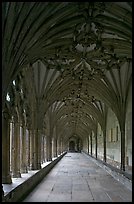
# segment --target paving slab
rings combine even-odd
[[[46,176],[42,181],[22,202],[132,202],[132,191],[119,181],[113,177],[103,168],[97,165],[97,161],[94,162],[92,158],[86,156],[82,153],[78,153],[68,152],[54,167]]]

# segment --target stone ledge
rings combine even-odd
[[[27,196],[35,186],[39,184],[41,181],[49,172],[58,162],[67,152],[64,152],[63,154],[58,157],[53,161],[43,168],[37,172],[32,176],[22,183],[8,193],[4,196],[2,202],[21,202],[25,196]]]

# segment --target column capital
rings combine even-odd
[[[2,112],[2,116],[3,116],[5,120],[11,119],[11,116],[8,109],[6,107]]]
[[[19,122],[19,118],[16,112],[15,114],[14,112],[13,116],[13,120],[16,124],[17,123]]]

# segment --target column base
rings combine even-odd
[[[27,169],[23,169],[22,168],[21,173],[28,173],[28,170]]]
[[[38,164],[38,169],[41,169],[41,163]]]
[[[11,184],[12,182],[11,175],[7,175],[9,176],[5,176],[3,177],[2,175],[2,183],[5,184]]]
[[[47,162],[52,161],[52,158],[47,158]]]
[[[21,173],[28,173],[28,170],[26,166],[21,169]]]
[[[41,163],[34,165],[33,163],[31,169],[32,170],[37,170],[41,169]]]
[[[55,152],[54,157],[58,157],[58,156]]]
[[[21,178],[21,173],[20,172],[16,172],[14,173],[13,173],[12,177],[15,178]]]

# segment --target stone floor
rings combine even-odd
[[[116,176],[116,179],[105,169],[98,165],[97,164],[96,160],[84,154],[80,153],[67,153],[55,166],[36,188],[21,202],[132,202],[132,190],[129,188],[127,182],[126,185],[120,182],[118,176]]]

